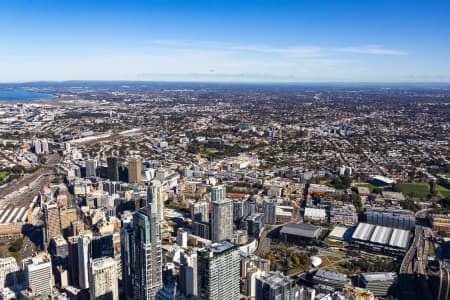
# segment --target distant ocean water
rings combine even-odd
[[[21,101],[42,100],[56,98],[52,95],[42,93],[24,90],[1,90],[0,88],[0,100],[15,101]]]

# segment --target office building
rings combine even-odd
[[[69,281],[70,285],[75,286],[79,286],[78,269],[78,242],[79,236],[72,236],[67,239],[68,244],[69,258],[68,256],[69,277]]]
[[[258,278],[256,278],[256,300],[300,300],[300,296],[299,294],[300,290],[299,286],[296,285],[295,280],[288,277],[284,275],[280,272],[269,272],[269,273]]]
[[[17,280],[16,281],[19,270],[19,268],[16,261],[14,257],[6,257],[4,258],[0,258],[0,289],[7,287],[12,287],[16,284]]]
[[[83,289],[89,288],[89,278],[88,274],[89,270],[90,250],[90,238],[87,236],[79,236],[77,244],[78,248],[77,252],[78,256],[78,279],[79,287]]]
[[[117,157],[108,157],[107,160],[107,178],[111,180],[112,181],[118,181],[119,179],[119,171],[120,159]]]
[[[89,274],[90,298],[92,300],[118,300],[119,298],[118,284],[117,263],[113,258],[109,257],[104,257],[98,258],[92,260]]]
[[[151,204],[133,213],[133,223],[122,229],[122,241],[123,273],[126,297],[130,299],[144,300],[145,299],[154,299],[159,290],[162,288],[162,260],[159,219],[157,215],[155,205]]]
[[[49,258],[45,256],[35,256],[27,258],[22,261],[22,267],[24,274],[26,287],[31,290],[38,295],[52,295],[52,265]]]
[[[86,177],[96,177],[96,175],[97,161],[93,159],[88,159],[85,164],[86,170]]]
[[[140,159],[136,158],[135,159],[131,159],[128,163],[128,182],[133,183],[141,183],[142,181],[142,163]]]
[[[77,213],[77,209],[74,207],[66,208],[68,207],[63,207],[59,209],[60,219],[60,223],[62,234],[65,236],[73,235],[76,234],[72,232],[72,222],[78,220]]]
[[[198,295],[198,291],[197,287],[198,283],[197,268],[197,252],[187,252],[181,253],[180,258],[180,266],[179,283],[179,287],[182,293],[186,296],[191,297],[189,296],[195,297]]]
[[[153,180],[151,184],[148,189],[147,202],[148,204],[151,203],[154,205],[156,214],[160,222],[164,220],[164,208],[165,194],[163,190],[163,186],[159,180]]]
[[[231,199],[221,199],[220,196],[216,197],[216,198],[221,200],[212,201],[211,229],[211,238],[213,242],[218,242],[229,239],[228,240],[232,239],[233,233],[233,205]],[[220,193],[217,194],[220,195]]]
[[[43,229],[44,236],[44,243],[47,245],[53,237],[60,236],[61,234],[61,225],[59,209],[55,202],[51,201],[43,204],[43,208],[44,230]]]
[[[52,257],[58,261],[64,261],[68,258],[69,254],[68,244],[66,240],[61,236],[56,236],[51,239],[48,248],[49,253],[51,253]]]
[[[198,258],[197,264],[198,280],[198,299],[203,300],[219,300],[224,299],[231,300],[235,300],[239,299],[240,289],[240,259],[239,252],[235,245],[227,241],[222,241],[224,242],[214,244],[206,248],[200,249],[197,254]]]
[[[133,276],[135,265],[133,260],[134,254],[133,234],[134,234],[133,226],[133,222],[124,222],[121,231],[120,235],[121,247],[121,257],[122,279],[122,284],[124,291],[125,296],[126,294],[127,299],[132,299],[133,291]]]

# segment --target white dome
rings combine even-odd
[[[322,264],[322,260],[321,258],[316,256],[312,256],[311,258],[310,256],[310,261],[312,266],[315,267],[317,267]]]

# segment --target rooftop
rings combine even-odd
[[[221,242],[212,244],[212,245],[206,248],[201,249],[200,251],[208,252],[216,254],[219,254],[235,247],[236,246],[232,243],[227,241],[223,241]]]
[[[363,280],[368,281],[366,282],[373,281],[391,281],[395,280],[396,276],[396,273],[384,272],[376,272],[372,273],[364,273],[360,274]]]
[[[280,232],[282,234],[286,234],[293,235],[310,238],[314,238],[318,236],[320,234],[321,228],[321,227],[303,223],[290,223],[283,226]]]
[[[257,279],[264,282],[272,287],[278,287],[283,286],[290,283],[291,279],[282,273],[278,271],[279,272],[270,272],[266,275],[259,278]]]
[[[346,275],[342,273],[327,271],[322,269],[318,269],[320,270],[317,270],[314,276],[320,277],[324,279],[332,280],[337,281],[347,281],[347,275]]]

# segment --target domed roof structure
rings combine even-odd
[[[310,261],[312,266],[315,267],[317,267],[321,265],[322,264],[322,260],[321,258],[316,256],[312,256],[311,258],[310,256]]]

